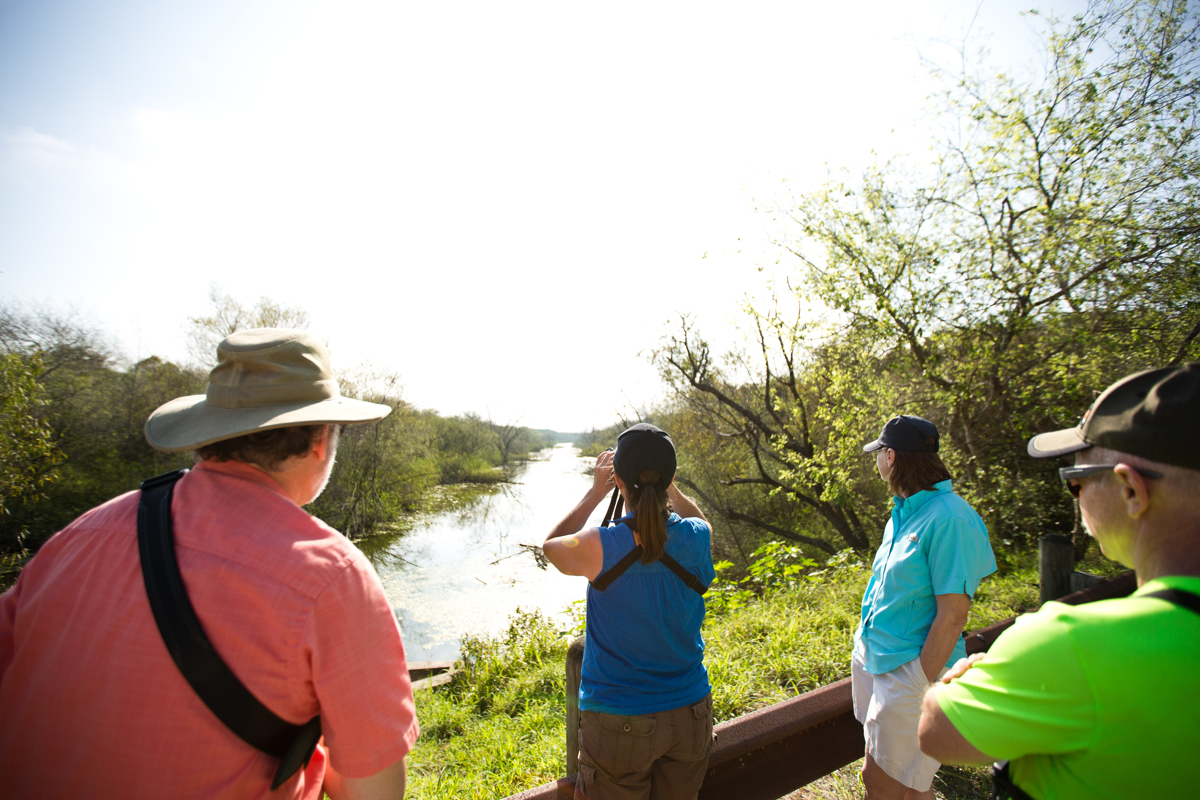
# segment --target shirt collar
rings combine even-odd
[[[611,520],[610,525],[614,526],[623,523],[629,525],[633,520],[635,515],[631,512],[617,519]],[[682,519],[678,514],[672,511],[667,518],[666,523],[669,526],[675,524]]]
[[[282,486],[263,470],[253,465],[238,461],[219,461],[207,459],[197,463],[192,469],[206,472],[210,472],[248,480],[258,484],[286,498],[288,497]]]
[[[939,494],[950,493],[952,489],[952,480],[946,480],[934,484],[932,490],[923,490],[906,498],[894,496],[895,510],[906,516],[915,513],[933,498]]]
[[[1134,595],[1141,595],[1168,588],[1194,592],[1200,592],[1200,577],[1196,576],[1175,575],[1171,576],[1163,576],[1149,581],[1134,591]]]

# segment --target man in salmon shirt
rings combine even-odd
[[[145,435],[151,446],[167,452],[195,451],[198,462],[163,500],[184,591],[213,651],[277,724],[303,726],[313,734],[294,764],[256,748],[217,715],[165,643],[157,607],[152,609],[139,541],[139,491],[127,493],[84,514],[46,543],[0,600],[0,768],[6,796],[22,798],[322,798],[401,798],[405,790],[405,758],[419,734],[400,631],[379,579],[362,553],[338,533],[302,509],[324,489],[334,462],[339,425],[378,421],[390,407],[341,397],[325,347],[307,332],[260,328],[234,333],[221,343],[205,395],[178,398],[157,409],[146,422]],[[304,764],[316,735],[324,736]],[[234,704],[235,719],[247,704]]]

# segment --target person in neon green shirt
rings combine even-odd
[[[1107,556],[1135,569],[1140,588],[1130,597],[1075,606],[1047,602],[1037,613],[1023,616],[985,653],[961,661],[925,695],[919,731],[920,749],[943,763],[984,763],[1008,758],[1009,796],[1051,800],[1083,798],[1168,798],[1197,796],[1191,768],[1200,735],[1200,412],[1200,363],[1138,373],[1115,383],[1099,397],[1078,427],[1035,436],[1028,445],[1034,457],[1074,455],[1075,466],[1060,470],[1070,492],[1078,499],[1083,522]]]

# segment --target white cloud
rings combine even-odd
[[[0,126],[0,145],[3,149],[5,160],[17,163],[39,166],[65,163],[75,154],[76,148],[70,143],[50,135],[38,132],[31,127],[12,129]]]

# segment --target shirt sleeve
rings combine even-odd
[[[1000,759],[1013,759],[1032,754],[1068,753],[1088,747],[1095,728],[1096,711],[1093,693],[1070,633],[1070,627],[1060,616],[1043,611],[1020,618],[1014,626],[998,638],[983,661],[939,691],[936,699],[943,712],[968,742],[983,752]]]
[[[933,595],[965,593],[972,598],[981,580],[997,569],[986,531],[982,526],[978,527],[960,516],[954,515],[940,521],[928,547],[927,555]]]
[[[318,598],[304,634],[311,658],[313,687],[320,707],[322,730],[332,766],[343,776],[358,778],[371,776],[405,757],[420,734],[400,631],[379,579],[361,553]]]

